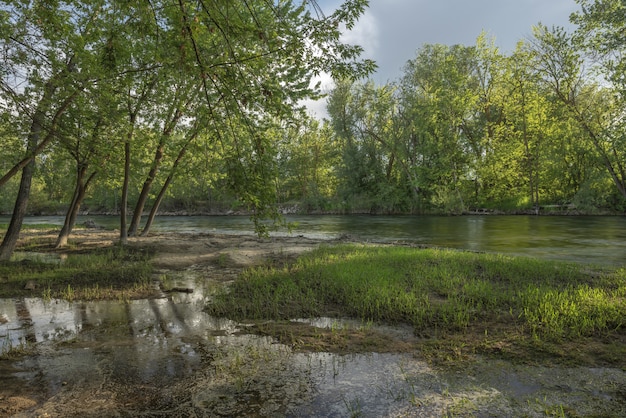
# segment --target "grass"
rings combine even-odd
[[[0,360],[10,360],[20,358],[26,355],[31,354],[35,352],[35,347],[34,343],[31,343],[24,340],[19,341],[17,344],[13,344],[10,339],[8,334],[0,344]]]
[[[118,246],[95,249],[86,252],[73,252],[63,258],[41,257],[25,258],[21,260],[0,263],[0,297],[38,296],[45,299],[60,298],[68,300],[123,299],[145,296],[151,293],[150,282],[152,271],[148,255],[144,251]],[[25,289],[27,284],[30,289]]]
[[[522,351],[528,353],[529,361],[539,352],[551,356],[580,362],[597,361],[620,364],[626,368],[624,346],[626,323],[626,268],[606,269],[590,266],[492,254],[482,254],[441,249],[421,249],[398,246],[341,245],[323,247],[301,257],[293,264],[279,269],[266,267],[248,270],[226,291],[219,295],[207,309],[210,314],[237,319],[284,319],[321,316],[353,317],[366,321],[412,324],[418,336],[427,337],[423,349],[441,358],[453,361],[468,353],[484,353],[516,356]],[[427,339],[434,336],[447,338]]]

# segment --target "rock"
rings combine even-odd
[[[166,290],[165,291],[165,292],[170,293],[176,292],[181,293],[192,293],[195,291],[191,288],[181,287],[173,287],[173,288]]]
[[[27,281],[24,287],[25,290],[36,290],[37,288],[37,284],[34,280],[31,280]]]
[[[94,220],[90,219],[89,219],[84,222],[83,221],[83,226],[89,229],[99,229],[99,227],[95,222]]]

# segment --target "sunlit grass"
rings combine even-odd
[[[211,313],[237,319],[285,319],[312,316],[327,316],[331,314],[371,321],[412,323],[417,333],[458,332],[473,327],[505,326],[541,339],[553,340],[604,335],[624,330],[626,314],[625,269],[603,270],[573,263],[562,263],[528,258],[440,249],[421,249],[406,247],[345,245],[341,246],[327,246],[303,256],[294,264],[281,269],[261,268],[248,270],[224,293],[218,296],[208,308]]]

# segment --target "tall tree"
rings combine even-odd
[[[456,212],[464,209],[465,205],[462,193],[462,184],[467,180],[469,163],[468,151],[471,147],[471,133],[466,131],[470,120],[475,117],[475,110],[479,99],[476,72],[475,48],[462,46],[426,45],[417,52],[417,57],[406,64],[403,77],[400,82],[400,103],[404,119],[413,125],[406,133],[406,141],[412,144],[416,164],[412,168],[420,193],[429,203],[446,211]]]
[[[240,194],[255,215],[271,214],[273,205],[248,191],[255,189],[260,192],[256,178],[265,170],[259,165],[268,162],[266,150],[270,149],[267,139],[254,133],[279,119],[283,121],[297,118],[294,112],[301,107],[300,100],[319,94],[317,89],[311,87],[311,77],[325,70],[336,77],[359,77],[370,73],[375,66],[368,60],[359,61],[360,47],[343,44],[340,39],[342,27],[351,29],[369,2],[362,0],[351,0],[343,3],[328,17],[321,15],[315,2],[284,1],[277,3],[261,1],[227,2],[179,2],[178,17],[172,22],[181,22],[181,30],[185,37],[184,47],[193,59],[189,67],[202,82],[204,104],[212,118],[221,122],[212,125],[220,129],[212,133],[218,141],[233,140],[237,143],[231,150],[253,153],[237,157],[247,164],[230,164],[230,170],[250,169],[249,173],[232,174],[242,182],[250,181],[250,190]],[[312,13],[306,4],[313,4],[316,13]],[[243,128],[249,132],[243,135],[236,134]],[[265,198],[273,195],[261,193]]]
[[[18,116],[16,123],[21,124],[28,133],[23,158],[12,167],[0,180],[0,186],[21,170],[21,180],[9,227],[0,246],[0,259],[8,259],[14,250],[27,208],[35,165],[35,156],[43,151],[47,145],[55,140],[59,119],[69,106],[96,77],[94,58],[100,49],[102,28],[106,26],[101,13],[102,3],[96,1],[85,4],[78,2],[35,2],[7,1],[0,7],[0,48],[3,58],[0,68],[0,89],[4,94],[3,106],[5,112]]]
[[[585,70],[586,61],[578,47],[581,41],[565,32],[563,28],[555,28],[551,30],[544,26],[539,25],[535,29],[532,47],[536,55],[537,65],[546,82],[575,119],[607,171],[622,198],[626,200],[626,139],[624,133],[623,111],[626,99],[622,92],[626,92],[626,83],[621,80],[623,73],[618,74],[615,68],[620,66],[614,61],[609,59],[598,64],[605,77],[610,83],[609,87],[602,86],[598,80]],[[625,13],[626,7],[620,2],[606,1],[606,6],[614,6],[618,12]],[[626,52],[626,42],[623,46]],[[598,52],[603,52],[601,47]]]
[[[286,120],[301,112],[301,99],[319,96],[319,89],[311,84],[312,77],[326,70],[334,76],[365,76],[374,69],[373,61],[359,59],[362,48],[345,44],[340,40],[342,28],[351,28],[367,6],[367,0],[347,0],[328,16],[323,15],[315,1],[285,1],[246,0],[223,2],[192,0],[138,2],[118,2],[107,0],[71,0],[48,2],[15,0],[4,2],[0,9],[0,47],[4,60],[0,63],[1,87],[6,99],[1,103],[4,115],[21,115],[20,123],[29,131],[22,157],[0,180],[0,186],[22,169],[22,179],[11,224],[0,249],[0,258],[8,258],[13,251],[26,210],[36,156],[56,139],[58,120],[76,98],[95,88],[107,89],[115,106],[128,108],[128,119],[122,141],[125,165],[121,204],[121,241],[127,239],[126,212],[133,160],[131,152],[145,140],[135,134],[138,128],[145,129],[147,120],[164,130],[178,126],[192,127],[197,110],[213,122],[204,124],[214,141],[235,143],[230,149],[250,154],[239,156],[241,160],[253,161],[258,170],[255,176],[242,175],[240,189],[250,189],[241,195],[256,215],[272,212],[272,205],[253,192],[268,163],[267,141],[256,133],[277,118]],[[150,118],[151,114],[165,115],[171,86],[165,74],[177,74],[176,85],[195,85],[201,96],[180,97],[180,103],[194,101],[196,110],[177,106],[172,117]],[[159,145],[135,212],[139,213],[163,158]],[[247,169],[245,164],[234,164],[232,168]],[[134,232],[138,223],[133,221],[130,228]],[[235,136],[244,127],[246,134]]]

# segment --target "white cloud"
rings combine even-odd
[[[361,46],[364,50],[363,58],[374,58],[378,52],[379,44],[379,27],[377,19],[371,9],[367,9],[365,13],[361,17],[352,30],[344,32],[341,38],[341,41],[348,44]]]
[[[362,58],[367,58],[374,59],[379,47],[378,25],[376,17],[368,9],[357,23],[353,29],[342,34],[341,41],[347,44],[362,46],[363,50]],[[305,105],[310,115],[319,119],[327,118],[328,114],[326,110],[326,98],[318,100],[309,100],[303,101],[303,105]],[[324,73],[312,80],[312,84],[320,83],[322,93],[329,93],[334,87],[334,82],[329,73]]]
[[[326,97],[318,100],[314,100],[310,99],[302,101],[302,104],[306,107],[308,111],[311,116],[321,120],[328,117],[328,114],[326,110]],[[329,73],[323,73],[318,76],[313,78],[311,82],[312,87],[319,82],[321,91],[325,94],[330,92],[334,87],[334,81]]]

